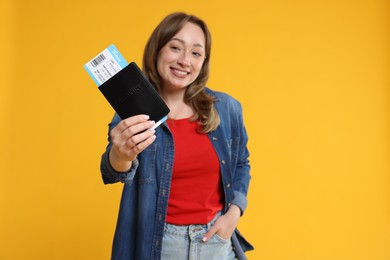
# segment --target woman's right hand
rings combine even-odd
[[[112,141],[112,145],[109,156],[111,166],[118,172],[126,172],[131,168],[132,162],[137,156],[141,152],[149,146],[154,141],[156,137],[154,134],[156,130],[148,130],[156,123],[153,121],[149,121],[149,116],[143,115],[136,115],[123,120],[109,132]]]

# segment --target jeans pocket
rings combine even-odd
[[[231,238],[227,239],[221,237],[216,233],[215,233],[212,238],[213,238],[219,242],[224,243],[224,244],[229,243],[231,239],[229,239]]]

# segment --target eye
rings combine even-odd
[[[196,52],[192,52],[192,55],[198,58],[201,57],[202,57],[202,53]]]
[[[180,50],[180,48],[176,46],[171,46],[170,49],[176,52],[179,52]]]

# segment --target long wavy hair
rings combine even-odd
[[[215,98],[206,93],[205,88],[209,77],[211,46],[211,35],[205,22],[195,16],[180,12],[173,13],[164,18],[161,22],[155,29],[151,35],[145,47],[143,58],[143,71],[159,93],[161,93],[162,84],[162,80],[157,70],[157,63],[158,55],[161,49],[182,29],[185,24],[189,22],[199,26],[203,31],[205,38],[205,60],[198,76],[193,83],[186,87],[184,102],[190,106],[195,111],[194,115],[191,119],[191,121],[199,120],[201,128],[198,131],[202,133],[207,133],[215,130],[218,126],[220,122],[220,118],[214,106]]]

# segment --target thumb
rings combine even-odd
[[[216,229],[215,225],[211,227],[208,231],[203,237],[202,240],[203,242],[207,242],[217,231],[217,227]]]

